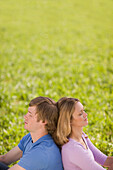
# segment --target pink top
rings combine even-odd
[[[64,169],[65,170],[106,170],[101,166],[99,164],[103,165],[107,158],[107,156],[105,155],[99,150],[94,146],[85,133],[83,133],[82,137],[85,142],[87,149],[84,148],[80,143],[75,141],[74,139],[70,138],[69,137],[69,142],[63,145],[62,150],[62,158]]]

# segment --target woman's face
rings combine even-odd
[[[78,101],[75,105],[75,110],[72,116],[72,123],[71,121],[72,126],[77,127],[82,127],[87,125],[88,124],[87,113],[85,113],[83,105],[79,102]]]

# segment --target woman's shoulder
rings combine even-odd
[[[65,155],[69,155],[72,154],[70,155],[75,154],[77,155],[78,154],[82,154],[87,151],[84,147],[83,145],[71,138],[70,138],[68,143],[64,144],[62,147],[62,154]]]
[[[79,148],[80,146],[80,149],[82,145],[78,142],[75,140],[71,138],[69,138],[69,141],[65,144],[62,146],[62,150],[66,150],[75,148]],[[87,141],[88,135],[86,133],[82,132],[82,137],[86,139]]]
[[[73,139],[69,138],[69,141],[62,146],[62,150],[68,149],[72,148],[73,144]]]
[[[68,149],[72,149],[78,146],[79,144],[80,143],[71,138],[69,138],[69,140],[66,144],[65,143],[62,147],[63,150]]]

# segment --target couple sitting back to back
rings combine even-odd
[[[57,103],[53,100],[47,97],[37,97],[30,101],[28,111],[26,115],[24,116],[25,122],[24,128],[30,132],[23,137],[19,144],[14,148],[4,155],[0,155],[0,170],[8,170],[6,169],[13,170],[63,170],[63,166],[65,170],[105,170],[102,166],[109,167],[109,170],[113,170],[113,157],[109,157],[105,155],[92,144],[88,137],[83,131],[83,127],[88,124],[87,113],[85,113],[83,106],[78,99],[64,97],[60,99]],[[8,165],[18,160],[20,161],[9,169]],[[59,146],[61,149],[61,154],[60,153]],[[62,159],[61,157],[62,153]]]

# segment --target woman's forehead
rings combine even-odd
[[[79,102],[78,101],[75,105],[75,110],[79,110],[83,109],[83,105]]]

